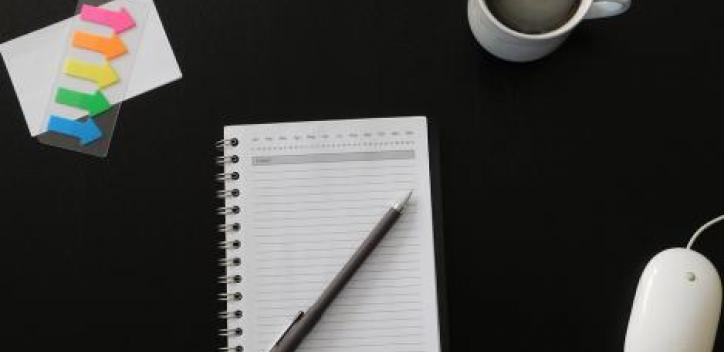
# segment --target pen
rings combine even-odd
[[[381,241],[400,217],[412,194],[412,190],[394,202],[389,209],[337,275],[331,281],[314,304],[305,312],[299,312],[288,328],[284,331],[271,348],[270,352],[293,352],[321,318],[325,311]]]

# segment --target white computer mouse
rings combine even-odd
[[[683,248],[676,248],[666,250],[656,255],[647,265],[640,279],[631,314],[625,341],[624,352],[711,352],[714,345],[721,310],[722,290],[721,282],[718,272],[707,258],[695,251]]]

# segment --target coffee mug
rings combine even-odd
[[[583,20],[609,17],[621,14],[628,10],[631,4],[631,0],[580,0],[577,8],[567,22],[552,31],[538,34],[523,33],[512,29],[500,22],[491,12],[485,0],[468,0],[468,14],[470,26],[476,39],[487,51],[504,60],[516,62],[527,62],[539,59],[551,53],[561,45],[576,26]]]

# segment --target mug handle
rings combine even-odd
[[[630,8],[631,4],[631,0],[594,0],[590,8],[585,17],[585,19],[594,19],[610,17],[615,16],[621,14],[625,12]]]

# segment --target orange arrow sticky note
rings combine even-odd
[[[94,51],[103,54],[107,60],[112,60],[126,53],[127,53],[127,48],[121,39],[116,35],[109,37],[105,37],[85,32],[79,31],[74,33],[72,43],[74,47]]]

